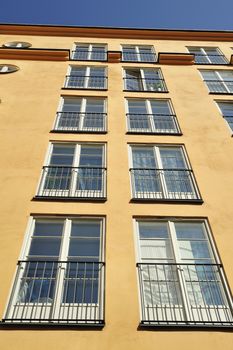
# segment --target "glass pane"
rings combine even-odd
[[[62,111],[67,112],[80,112],[81,106],[81,99],[71,99],[73,98],[67,99],[68,98],[64,99],[64,102],[62,107]]]
[[[89,146],[83,146],[82,144],[81,149],[81,150],[79,166],[88,167],[102,167],[103,165],[103,147],[101,146],[97,146],[93,147]]]
[[[196,240],[202,239],[206,239],[205,232],[204,228],[202,223],[175,223],[176,234],[178,239],[198,239]]]
[[[160,152],[162,163],[164,169],[185,169],[186,167],[181,149],[171,148],[160,148]]]
[[[64,165],[68,166],[73,164],[73,159],[75,147],[74,145],[66,146],[53,144],[53,151],[51,156],[50,165]]]
[[[171,259],[173,255],[172,252],[170,242],[169,240],[164,240],[160,239],[154,240],[150,240],[142,239],[144,240],[140,240],[141,256],[142,259]]]
[[[33,238],[31,244],[31,246],[29,252],[29,256],[45,256],[43,257],[50,256],[59,256],[61,240],[60,238]]]
[[[224,116],[233,116],[233,103],[229,103],[225,102],[227,103],[222,102],[218,102],[218,104],[220,108],[223,115]]]
[[[168,101],[156,100],[151,100],[150,102],[153,115],[154,114],[167,115],[171,114],[170,110],[169,103]]]
[[[74,76],[78,76],[82,77],[80,76],[84,77],[86,74],[86,67],[71,67],[71,70],[70,75]]]
[[[167,224],[163,222],[157,223],[159,222],[139,222],[139,231],[140,237],[141,239],[148,238],[164,238],[168,239],[168,233]]]
[[[153,147],[149,148],[149,147],[145,148],[132,148],[133,166],[135,168],[156,168],[156,161],[155,159]]]
[[[69,257],[97,257],[98,259],[99,255],[100,247],[100,243],[99,239],[93,239],[71,238],[70,240],[69,251],[68,253]]]
[[[81,220],[77,222],[72,222],[71,237],[94,237],[99,238],[100,236],[100,221],[83,221]]]
[[[63,222],[62,220],[59,224],[58,222],[54,223],[44,222],[36,221],[33,236],[61,236],[62,234],[63,226]]]
[[[209,249],[209,245],[207,242],[203,241],[197,241],[179,240],[178,243],[181,256],[182,259],[196,260],[197,259],[211,259],[211,255]]]
[[[223,71],[218,71],[219,74],[224,81],[233,81],[233,72],[231,71],[225,71],[221,70]]]
[[[99,99],[93,100],[95,99],[88,99],[87,101],[86,108],[86,112],[89,113],[103,113],[104,111],[104,100]]]
[[[128,100],[128,109],[130,114],[147,114],[146,101],[144,100],[137,100],[131,99],[133,100]]]

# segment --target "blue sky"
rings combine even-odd
[[[1,0],[0,23],[48,24],[86,26],[103,26],[152,28],[187,29],[233,30],[233,0],[148,0]]]

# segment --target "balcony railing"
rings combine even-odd
[[[208,87],[210,92],[213,93],[233,93],[233,80],[204,80],[206,83]]]
[[[232,131],[233,131],[233,116],[223,116],[225,120],[226,120]]]
[[[128,131],[136,133],[149,133],[168,134],[172,133],[173,134],[180,134],[181,132],[177,120],[176,116],[171,114],[167,115],[163,114],[142,114],[130,113],[126,115],[127,119]]]
[[[2,322],[21,324],[35,324],[46,325],[50,324],[69,325],[103,325],[104,321],[104,262],[80,261],[52,261],[32,260],[30,261],[19,261],[15,281],[6,314]]]
[[[123,56],[122,61],[135,62],[141,62],[145,63],[150,62],[156,62],[156,54],[151,52],[134,53],[132,52],[123,50]]]
[[[107,59],[107,52],[102,50],[81,50],[77,49],[72,51],[72,58],[73,60],[84,61],[106,61]]]
[[[133,199],[149,200],[153,200],[188,201],[202,201],[195,182],[192,170],[186,169],[171,169],[139,168],[134,168],[130,169],[131,177],[132,191],[132,195]]]
[[[107,85],[107,77],[103,76],[85,76],[71,75],[67,75],[66,78],[65,84],[65,88],[74,89],[106,89]]]
[[[222,64],[227,64],[229,63],[225,57],[224,55],[218,54],[207,54],[209,55],[201,54],[195,54],[194,52],[195,58],[195,63],[198,64],[217,64],[215,65]]]
[[[106,119],[107,113],[97,113],[91,112],[93,113],[82,112],[84,113],[78,112],[67,112],[63,111],[61,112],[57,112],[57,118],[54,130],[62,131],[79,132],[106,132]]]
[[[56,166],[44,166],[42,172],[42,176],[37,197],[49,197],[74,199],[78,198],[104,199],[106,195],[106,168],[94,167],[78,167]]]
[[[164,79],[158,78],[124,78],[125,90],[132,91],[141,91],[160,92],[167,92],[167,90]]]
[[[141,324],[146,326],[202,326],[206,327],[211,326],[220,326],[233,327],[233,313],[231,301],[227,289],[223,272],[221,265],[215,264],[186,264],[164,263],[137,263],[140,290],[141,306]]]

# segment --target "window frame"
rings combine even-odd
[[[123,91],[126,92],[134,92],[159,93],[167,93],[169,92],[161,69],[160,67],[153,68],[155,67],[150,68],[146,67],[136,67],[132,66],[134,67],[122,67],[123,83]],[[158,81],[163,84],[162,85],[162,89],[160,90],[151,90],[147,88],[147,78],[145,77],[145,73],[144,70],[150,71],[155,73],[158,72],[158,75],[159,79],[153,79]],[[127,89],[127,79],[127,70],[130,70],[139,72],[139,76],[136,80],[141,80],[141,84],[142,88],[137,90],[133,89]],[[148,79],[152,79],[154,78],[150,78]]]
[[[65,95],[61,95],[60,98],[56,114],[55,120],[53,124],[51,132],[62,133],[107,133],[107,112],[108,108],[107,101],[107,97],[97,96],[83,96]],[[75,131],[74,128],[70,129],[60,129],[58,128],[60,119],[59,114],[64,113],[63,108],[66,99],[81,100],[80,107],[81,105],[80,112],[76,112],[81,115],[80,116],[79,126]],[[86,109],[88,99],[89,100],[98,100],[103,101],[103,128],[99,130],[87,130],[89,129],[83,127],[85,119]]]
[[[140,264],[146,263],[141,258],[140,235],[139,224],[144,222],[153,223],[165,223],[167,226],[168,238],[170,241],[170,246],[173,257],[171,255],[171,261],[173,259],[176,265],[182,264],[182,260],[177,260],[177,256],[179,256],[177,243],[178,239],[175,228],[176,223],[181,223],[194,224],[199,223],[203,225],[205,233],[206,240],[209,246],[213,261],[212,265],[220,266],[221,285],[223,296],[228,303],[228,308],[232,318],[231,323],[226,321],[226,325],[219,325],[220,321],[215,324],[211,325],[211,327],[222,328],[227,327],[225,328],[233,327],[233,303],[230,286],[229,286],[222,263],[211,228],[209,221],[206,217],[175,217],[153,216],[146,217],[144,216],[133,216],[133,225],[135,248],[135,254],[136,266],[139,270]],[[140,294],[143,293],[143,288],[141,284],[144,281],[140,281],[139,272],[137,278],[138,295],[140,310],[140,326],[145,327],[165,328],[169,327],[174,328],[178,327],[199,328],[209,328],[208,322],[203,321],[202,319],[200,325],[192,314],[192,320],[183,319],[184,321],[177,320],[160,322],[154,318],[154,320],[143,320],[143,314],[144,312],[142,300],[145,296]],[[180,288],[181,300],[183,299],[184,316],[190,315],[192,307],[191,304],[187,303],[188,295],[187,287],[182,286],[183,283],[189,283],[184,280],[184,275],[182,279],[178,278],[178,284]],[[184,274],[183,269],[181,269],[181,276]],[[188,313],[186,314],[185,308],[188,308]],[[148,258],[148,264],[150,264],[150,259]],[[161,260],[159,257],[154,260]],[[179,270],[176,275],[180,274]]]
[[[61,236],[59,255],[57,261],[58,265],[57,269],[61,271],[59,275],[58,271],[55,280],[54,302],[50,304],[50,309],[54,311],[54,315],[57,316],[58,308],[67,304],[62,301],[63,294],[61,290],[63,287],[63,283],[66,279],[65,272],[66,267],[63,264],[69,262],[68,250],[71,237],[72,222],[85,221],[90,222],[95,221],[99,221],[100,227],[100,235],[99,258],[98,262],[103,268],[102,274],[100,277],[98,289],[98,302],[93,305],[99,305],[101,319],[97,320],[87,317],[85,324],[80,317],[76,318],[58,320],[58,318],[52,317],[52,324],[50,318],[42,318],[42,322],[32,317],[30,320],[22,318],[15,321],[15,317],[8,318],[7,316],[12,314],[14,304],[19,294],[21,282],[24,272],[24,268],[21,267],[21,271],[16,270],[13,276],[12,281],[3,315],[3,323],[10,323],[24,326],[25,325],[33,326],[38,325],[47,326],[83,326],[95,326],[104,327],[105,291],[105,278],[104,274],[106,255],[106,215],[65,215],[61,214],[57,215],[47,214],[39,214],[35,215],[31,214],[28,220],[18,260],[18,270],[20,267],[20,262],[25,263],[31,259],[28,256],[32,241],[36,222],[39,221],[53,223],[57,221],[62,222],[63,228]],[[72,308],[79,307],[79,305],[93,307],[92,303],[72,303]],[[37,307],[44,307],[44,303],[36,302]],[[25,302],[30,308],[30,306],[34,307],[34,302]],[[60,293],[55,292],[60,288]],[[96,316],[96,309],[94,313]]]
[[[107,55],[108,45],[105,43],[101,44],[101,43],[86,43],[75,42],[72,47],[72,54],[71,59],[74,61],[83,61],[100,62],[107,62]],[[105,55],[105,59],[101,60],[91,59],[92,51],[93,47],[100,47],[98,46],[104,47],[104,51],[103,51]],[[80,45],[87,46],[87,49],[88,55],[87,59],[78,59],[74,58],[75,54],[76,51],[77,53],[77,46]]]
[[[226,95],[232,95],[233,93],[233,84],[232,87],[232,92],[230,91],[225,82],[226,82],[221,76],[219,72],[232,72],[232,81],[228,81],[233,83],[233,70],[225,69],[218,70],[214,69],[200,69],[199,71],[201,78],[204,82],[208,89],[209,93],[209,94]],[[221,83],[226,91],[222,92],[211,91],[208,85],[207,81],[210,82],[212,81],[208,79],[207,80],[203,78],[202,72],[214,72],[217,78],[218,79],[213,80],[213,82],[216,82]]]
[[[122,60],[122,62],[131,62],[146,63],[150,64],[157,63],[157,57],[154,46],[152,45],[143,45],[125,44],[121,44]],[[140,49],[141,48],[150,48],[150,54],[154,55],[154,61],[146,61],[142,60],[140,56],[141,56]],[[128,47],[129,48],[134,48],[135,50],[135,55],[137,56],[137,60],[125,60],[124,57],[124,49]]]
[[[231,104],[232,106],[232,112],[233,110],[233,100],[215,100],[215,102],[219,111],[219,112],[224,120],[226,125],[229,130],[232,137],[233,137],[233,112],[232,115],[232,129],[231,126],[230,127],[229,123],[225,118],[228,116],[224,116],[224,115],[219,105],[220,103]]]
[[[196,178],[191,165],[185,146],[182,144],[151,143],[133,143],[129,142],[128,145],[129,172],[131,200],[132,202],[136,202],[140,201],[145,202],[169,202],[174,203],[178,202],[189,203],[202,204],[203,202]],[[154,197],[154,194],[161,192],[155,192],[151,191],[151,195],[145,198],[142,193],[142,195],[138,194],[132,181],[133,177],[130,172],[135,169],[133,165],[133,147],[138,148],[153,148],[154,159],[158,166],[158,170],[162,170],[162,174],[159,174],[160,183],[162,192],[161,193],[162,197]],[[183,160],[185,166],[184,171],[186,170],[190,172],[191,176],[190,184],[192,188],[192,192],[189,193],[196,196],[196,198],[187,198],[186,194],[181,198],[176,198],[175,194],[180,192],[172,191],[167,190],[167,184],[165,178],[164,170],[167,169],[163,167],[162,160],[160,154],[160,148],[176,149],[180,149]],[[169,197],[169,192],[173,193],[172,197]],[[174,171],[176,170],[174,167]]]
[[[195,57],[195,54],[189,51],[191,50],[188,49],[200,49],[201,53],[202,56],[206,58],[208,62],[204,63],[199,63],[195,61],[195,64],[200,65],[227,65],[228,63],[226,58],[222,51],[218,48],[220,47],[216,47],[198,46],[188,46],[186,47],[189,53],[194,55]],[[212,55],[208,55],[207,51],[205,50],[209,49],[216,50],[216,56],[218,56],[222,57],[225,61],[225,63],[212,63],[210,58],[208,57]]]
[[[108,67],[106,66],[101,66],[89,65],[91,66],[79,65],[72,64],[68,66],[68,68],[63,87],[62,89],[81,90],[85,90],[98,91],[98,90],[102,91],[106,91],[108,88]],[[73,86],[69,86],[69,81],[70,77],[74,76],[76,76],[71,74],[73,66],[74,67],[81,68],[85,69],[85,75],[83,76],[84,80],[84,83],[82,87]],[[96,69],[103,68],[104,70],[104,75],[99,77],[103,79],[104,83],[104,87],[91,87],[89,86],[89,82],[91,77],[90,72],[92,68],[98,68]]]
[[[85,201],[94,200],[105,201],[107,193],[107,173],[106,175],[107,167],[106,163],[107,159],[107,143],[103,142],[95,142],[59,141],[50,141],[47,150],[36,190],[36,194],[34,198],[39,200],[43,199],[48,200],[67,200],[69,201],[74,200],[74,201],[87,200]],[[81,150],[81,146],[88,146],[92,147],[97,146],[102,146],[102,165],[101,169],[104,170],[102,182],[102,188],[98,196],[78,196],[79,192],[75,187],[76,187],[78,175],[79,174],[71,175],[70,185],[68,189],[53,189],[54,194],[43,195],[43,193],[46,189],[45,190],[46,173],[44,173],[44,168],[50,166],[51,157],[53,153],[53,145],[74,146],[74,150],[73,159],[72,165],[67,168],[75,168],[79,167],[80,158]],[[58,191],[62,192],[60,196],[55,193]],[[72,194],[65,196],[64,193],[65,193]],[[46,190],[51,194],[51,190]],[[84,193],[90,189],[86,189]]]

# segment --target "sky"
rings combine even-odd
[[[132,0],[0,0],[0,23],[34,24],[88,26],[120,27],[143,28],[184,29],[233,30],[233,0]]]

